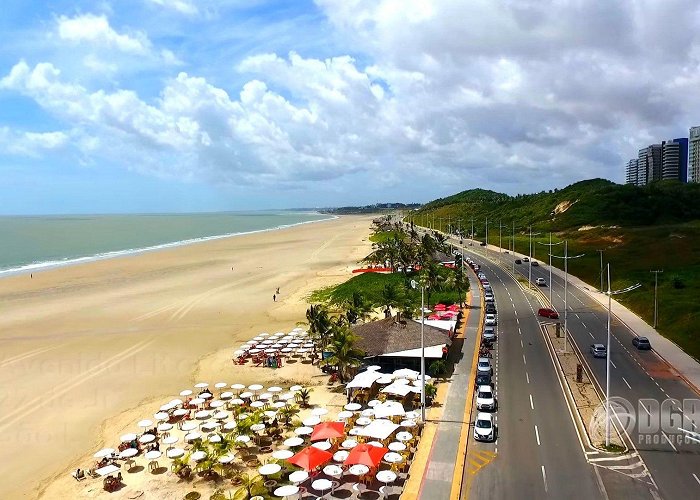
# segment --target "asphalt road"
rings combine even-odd
[[[632,404],[636,421],[629,430],[629,446],[633,449],[632,454],[638,453],[657,487],[659,496],[663,498],[690,498],[700,496],[700,444],[685,439],[680,427],[697,432],[700,427],[700,402],[697,395],[683,380],[676,376],[670,367],[652,351],[639,351],[632,346],[633,333],[622,323],[614,318],[612,323],[611,358],[611,397],[623,397]],[[607,311],[586,294],[568,283],[568,329],[570,335],[579,347],[601,390],[605,391],[606,371],[605,359],[592,357],[588,350],[591,343],[607,343]],[[532,280],[542,277],[551,285],[553,305],[559,312],[563,322],[564,300],[564,280],[553,273],[553,283],[549,283],[549,268],[541,263],[539,267],[532,267]],[[664,420],[658,417],[662,403],[665,407],[668,424],[665,428],[641,428],[640,422],[654,423]],[[613,493],[625,489],[615,482],[615,475],[604,474],[605,483]],[[492,258],[499,259],[507,266],[511,265],[513,256],[490,251]],[[696,405],[695,414],[682,412],[684,402]],[[528,277],[528,263],[514,266],[518,272]],[[542,293],[549,295],[548,287],[542,287]],[[615,470],[616,475],[626,471]]]
[[[474,442],[471,432],[464,481],[471,486],[468,493],[470,498],[603,498],[594,468],[588,463],[562,392],[535,315],[538,304],[534,296],[526,294],[510,274],[480,257],[472,255],[487,276],[493,289],[498,311],[498,343],[493,355],[496,389],[499,406],[497,413],[498,438],[495,443]]]

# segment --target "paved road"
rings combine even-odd
[[[678,420],[668,428],[647,430],[635,424],[629,431],[630,446],[638,453],[658,488],[659,496],[664,498],[695,497],[700,496],[700,445],[683,439],[683,434],[677,427],[697,431],[700,426],[697,415],[682,412],[683,400],[697,405],[695,411],[700,413],[700,402],[697,395],[667,364],[652,352],[636,350],[631,343],[634,334],[623,324],[613,320],[611,355],[611,395],[624,398],[633,404],[638,424],[640,420],[655,421],[658,414],[657,405],[668,404],[667,416],[672,415]],[[606,343],[607,311],[586,294],[569,284],[568,313],[568,329],[573,339],[581,349],[599,386],[605,390],[605,359],[595,359],[588,355],[588,346],[593,342]],[[552,293],[553,304],[563,318],[564,304],[564,279],[553,272]],[[547,265],[532,268],[532,280],[543,276],[549,283],[549,272]],[[490,252],[492,257],[511,267],[512,256]],[[607,463],[607,470],[613,470],[620,475],[629,472],[643,476],[639,469],[617,470],[609,468]],[[516,271],[528,277],[528,264],[516,265]],[[549,291],[544,287],[542,291],[548,296]],[[602,477],[612,480],[609,474]],[[611,481],[612,491],[617,490]]]
[[[512,276],[481,258],[473,256],[489,279],[497,302],[499,338],[494,356],[499,407],[497,414],[499,437],[496,443],[478,443],[471,440],[465,474],[465,484],[471,480],[470,498],[603,498],[594,468],[587,462],[544,341],[534,311],[538,304],[533,296],[524,293]]]

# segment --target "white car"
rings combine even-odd
[[[497,403],[493,393],[493,388],[489,385],[482,385],[477,388],[476,403],[477,410],[483,411],[484,410],[492,410],[492,411],[497,409]]]
[[[485,325],[488,326],[494,326],[497,324],[496,315],[494,314],[486,314],[485,317]]]
[[[484,301],[493,303],[495,301],[492,293],[486,292],[484,296]]]
[[[478,441],[495,441],[496,437],[496,429],[494,424],[492,415],[488,413],[483,413],[481,412],[477,414],[474,427],[474,439]]]
[[[484,341],[489,342],[495,342],[496,340],[496,335],[495,331],[493,327],[485,327],[483,331],[482,337]]]
[[[478,361],[477,367],[477,371],[483,373],[487,373],[491,375],[493,374],[493,372],[490,361],[488,358],[479,358]]]
[[[540,277],[536,279],[536,284],[539,286],[546,286],[547,284],[545,279]]]

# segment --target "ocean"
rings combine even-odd
[[[262,211],[258,212],[241,212],[178,214],[89,215],[33,216],[0,216],[0,276],[21,273],[37,272],[47,268],[131,254],[236,235],[257,232],[328,219],[328,215],[309,212],[282,212]]]

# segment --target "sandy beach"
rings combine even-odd
[[[369,231],[371,217],[348,217],[262,233],[240,236],[138,255],[49,270],[41,273],[0,279],[0,391],[0,440],[4,457],[0,462],[0,498],[57,498],[70,486],[69,470],[90,465],[84,461],[107,442],[117,438],[119,431],[150,415],[139,415],[142,406],[168,399],[199,380],[250,383],[277,380],[274,369],[236,368],[231,362],[231,351],[244,341],[263,331],[289,330],[305,317],[306,298],[313,289],[346,280],[358,261],[370,252]],[[300,364],[298,378],[308,379],[313,373]],[[281,292],[276,303],[271,297],[278,286]]]

